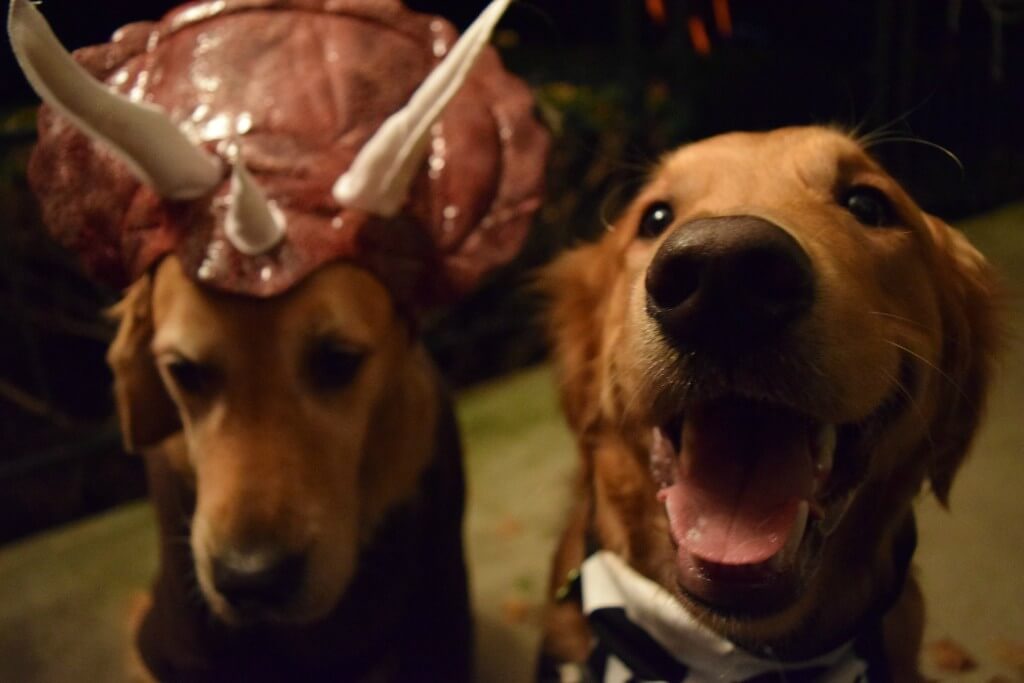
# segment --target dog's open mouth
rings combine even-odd
[[[701,602],[723,611],[758,612],[777,610],[796,597],[820,539],[836,526],[849,499],[832,481],[838,433],[834,425],[820,423],[788,408],[734,396],[689,406],[682,415],[653,430],[651,461],[677,553],[678,578],[682,591]]]

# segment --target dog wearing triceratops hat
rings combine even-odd
[[[494,1],[460,39],[445,20],[411,12],[395,0],[226,0],[185,4],[157,22],[127,25],[108,43],[68,54],[29,0],[12,0],[9,21],[10,40],[25,74],[44,101],[29,176],[50,231],[98,278],[127,290],[116,311],[121,327],[108,355],[128,450],[144,453],[160,530],[160,570],[136,634],[137,648],[150,675],[162,680],[464,680],[469,676],[470,622],[461,534],[463,485],[458,438],[448,399],[415,332],[424,311],[452,301],[517,252],[539,200],[548,137],[533,118],[530,92],[505,70],[487,43],[509,0]]]

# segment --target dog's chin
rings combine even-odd
[[[799,558],[790,566],[779,566],[774,559],[746,565],[738,565],[709,561],[676,545],[675,579],[680,598],[701,612],[706,612],[716,617],[746,622],[774,616],[795,606],[803,595],[807,576],[813,574],[813,554],[804,550],[806,544],[802,543],[798,551]]]
[[[203,598],[215,619],[232,628],[243,629],[265,626],[301,626],[316,623],[330,614],[336,603],[311,600],[301,596],[286,604],[271,606],[253,604],[249,605],[232,605],[218,594],[208,595],[204,593]]]
[[[328,617],[337,606],[348,585],[347,579],[337,584],[338,588],[327,591],[323,585],[316,591],[310,581],[291,599],[280,604],[269,605],[253,603],[238,605],[230,603],[213,587],[211,582],[204,580],[203,573],[198,572],[201,597],[214,619],[229,627],[237,629],[247,629],[265,626],[302,626],[316,623]]]
[[[731,395],[687,404],[683,411],[652,429],[650,462],[675,554],[675,587],[679,598],[707,616],[748,625],[798,612],[813,585],[824,545],[840,524],[863,479],[867,459],[862,450],[864,424],[836,425],[819,421],[790,407]]]

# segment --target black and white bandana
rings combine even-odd
[[[864,683],[888,678],[885,674],[877,675],[879,664],[871,654],[872,647],[864,648],[852,641],[826,654],[811,660],[797,662],[768,659],[751,654],[701,624],[666,590],[629,567],[621,557],[609,551],[599,550],[585,560],[580,571],[580,585],[582,606],[595,635],[596,642],[585,671],[568,664],[559,667],[559,677],[562,682],[626,683],[656,681],[671,683],[727,683],[783,681],[789,683]]]

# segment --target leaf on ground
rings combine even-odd
[[[506,540],[520,536],[523,532],[524,528],[522,522],[516,518],[511,516],[507,516],[498,521],[496,531],[499,537]]]
[[[518,597],[509,597],[502,601],[501,608],[502,614],[505,621],[510,624],[521,624],[526,622],[530,617],[533,611],[531,603]]]
[[[535,582],[533,577],[528,575],[521,575],[516,580],[514,584],[515,589],[523,593],[530,593],[534,588]]]
[[[943,672],[952,673],[969,672],[977,668],[977,662],[965,648],[952,639],[941,639],[930,643],[927,647],[927,652],[934,665]]]

